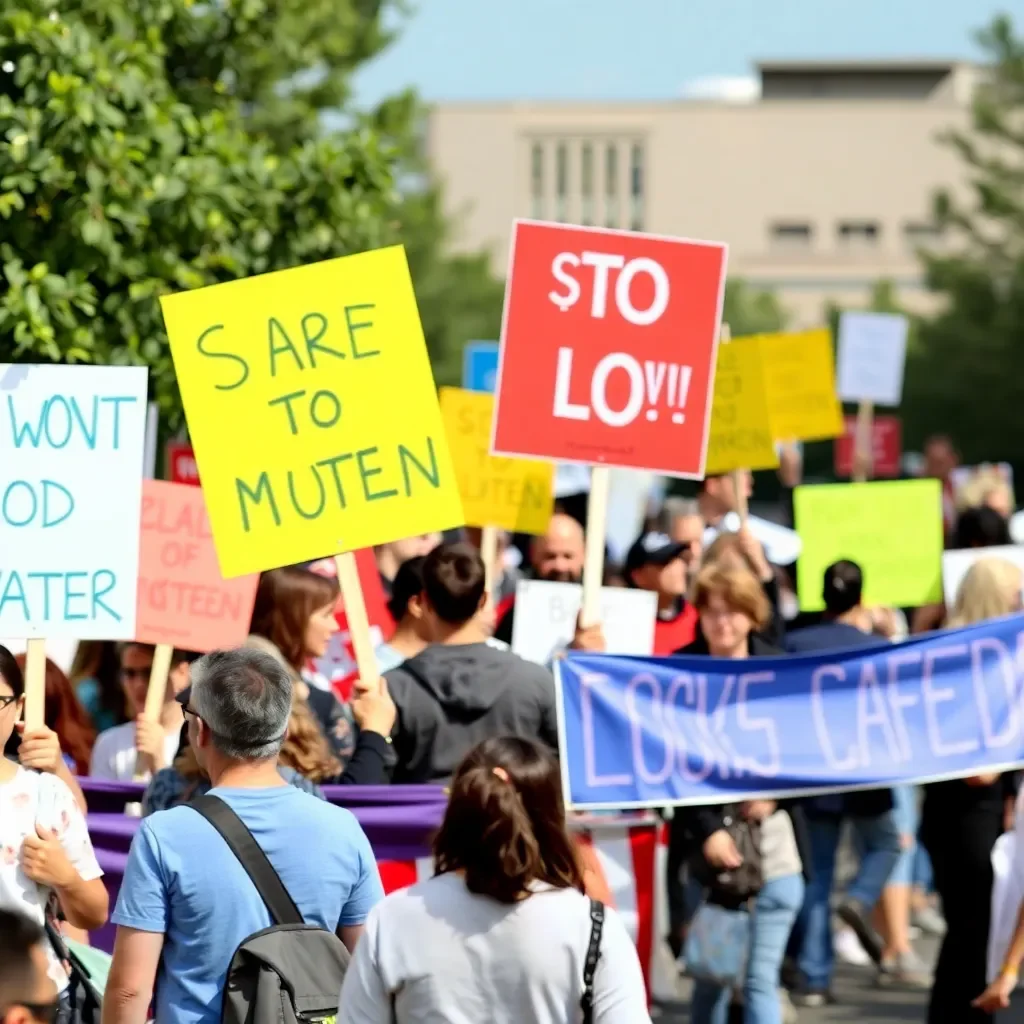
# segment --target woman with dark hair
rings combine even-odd
[[[358,769],[331,780],[357,784],[383,784],[389,782],[385,766],[391,761],[390,736],[396,711],[382,679],[368,692],[357,687],[358,695],[352,706],[342,703],[330,692],[311,684],[310,660],[323,656],[333,635],[338,629],[335,613],[339,597],[338,580],[293,565],[263,573],[258,584],[247,645],[269,653],[285,665],[292,674],[296,699],[308,707],[317,721],[341,769],[346,769],[352,761],[357,761]]]
[[[46,726],[56,734],[62,751],[77,775],[88,774],[91,750],[97,735],[76,695],[67,676],[51,659],[47,658],[45,668],[45,694],[44,719]],[[19,654],[16,659],[20,668],[24,671],[25,655]]]
[[[596,908],[584,893],[584,878],[574,844],[566,829],[558,765],[545,746],[522,738],[493,738],[478,745],[466,756],[454,775],[446,815],[434,843],[435,877],[388,897],[372,911],[345,978],[338,1018],[369,1024],[402,1024],[429,1019],[437,1024],[470,1020],[506,1024],[574,1024],[588,1018],[596,1024],[649,1024],[646,995],[637,952],[616,912],[606,908],[599,932],[595,924]],[[594,955],[598,956],[592,979],[592,1017],[584,1018],[585,977]]]
[[[123,724],[128,721],[125,695],[123,691],[120,660],[116,642],[84,640],[79,642],[69,673],[69,677],[78,699],[97,733]]]

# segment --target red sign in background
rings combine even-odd
[[[879,416],[872,419],[873,477],[898,477],[901,471],[902,439],[901,420],[895,416]],[[834,441],[835,474],[838,478],[851,476],[855,440],[856,418],[848,415],[844,420],[844,434]]]
[[[725,245],[517,220],[514,230],[502,334],[492,452],[640,469],[684,477],[703,477],[727,251]]]
[[[192,446],[185,442],[177,441],[170,441],[166,447],[166,464],[168,476],[171,482],[195,485],[200,484],[194,452]]]

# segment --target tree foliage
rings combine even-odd
[[[734,278],[727,280],[723,308],[723,322],[728,324],[733,338],[753,334],[778,332],[785,329],[788,317],[774,293],[756,289],[741,279]]]
[[[969,129],[949,132],[945,142],[959,152],[968,188],[937,195],[934,215],[945,236],[941,248],[923,255],[928,283],[943,301],[939,315],[920,324],[919,343],[910,349],[905,390],[905,431],[910,443],[918,445],[930,431],[948,432],[956,438],[967,461],[1005,459],[1024,472],[1024,436],[1020,429],[1020,411],[1024,406],[1024,377],[1019,373],[1024,319],[1024,41],[1016,37],[1010,19],[1002,16],[978,36],[991,62],[976,93]]]

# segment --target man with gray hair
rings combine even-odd
[[[210,653],[193,664],[190,689],[180,695],[188,724],[188,741],[213,785],[210,794],[227,804],[243,822],[269,860],[306,923],[337,934],[348,949],[354,949],[369,911],[384,895],[371,846],[354,816],[286,783],[277,770],[278,755],[287,731],[292,699],[291,676],[277,659],[258,649],[242,648]],[[133,840],[113,920],[118,927],[113,961],[104,1000],[103,1024],[144,1024],[155,987],[155,1020],[210,1024],[220,1021],[225,979],[233,954],[243,940],[273,923],[251,879],[221,836],[201,814],[184,804],[145,818]]]

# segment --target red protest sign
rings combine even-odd
[[[192,446],[186,442],[172,441],[166,445],[166,462],[168,475],[171,482],[194,485],[200,485],[199,477],[194,452]]]
[[[340,700],[347,701],[350,697],[358,670],[347,619],[341,600],[335,615],[340,630],[332,636],[327,652],[315,662],[315,668],[327,681]],[[373,550],[362,549],[354,553],[370,627],[371,639],[375,647],[390,637],[395,625],[387,606],[387,598],[384,591]],[[312,563],[309,567],[312,571],[331,577],[336,575],[335,559],[329,558]]]
[[[641,469],[682,477],[703,477],[727,251],[723,244],[517,220],[514,229],[504,312],[492,444],[492,453]]]
[[[876,478],[899,477],[901,468],[902,444],[901,419],[895,416],[880,416],[872,418],[872,447],[873,459],[872,476]],[[856,418],[848,415],[844,420],[844,434],[834,440],[835,473],[838,478],[851,476],[856,430]]]

